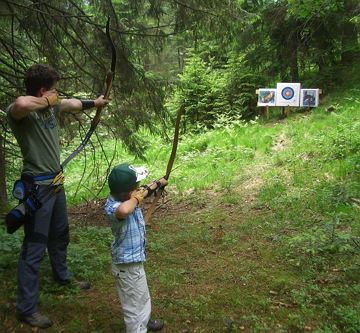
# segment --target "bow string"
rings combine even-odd
[[[104,99],[108,99],[109,97],[115,75],[116,63],[116,50],[110,34],[110,17],[109,17],[106,24],[106,35],[111,48],[112,55],[111,66],[106,76],[105,83],[106,88],[104,94]],[[63,168],[75,157],[82,151],[90,139],[97,126],[100,121],[102,111],[105,106],[101,106],[97,108],[96,113],[93,119],[92,119],[90,128],[86,134],[84,138],[80,144],[65,160],[62,164]]]

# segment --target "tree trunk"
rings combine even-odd
[[[194,48],[194,50],[197,51],[198,49],[198,39],[196,27],[193,29]]]
[[[358,37],[358,32],[355,23],[350,22],[350,18],[355,14],[357,6],[355,0],[346,0],[345,3],[345,9],[347,14],[344,21],[342,29],[343,33],[342,32],[341,44],[342,42],[341,62],[342,64],[348,66],[353,64],[359,52]]]
[[[4,142],[2,134],[0,132],[0,214],[6,210],[8,205],[8,199],[6,189],[6,184],[5,163],[5,157]]]
[[[350,22],[346,22],[343,26],[342,46],[341,61],[342,64],[347,66],[351,66],[354,62],[358,53],[358,36],[356,28],[356,26]]]
[[[293,49],[291,52],[290,57],[291,55],[290,62],[290,74],[292,82],[298,82],[299,78],[298,61],[298,55],[297,48],[295,45]]]
[[[330,56],[324,56],[329,53],[328,52],[331,47],[331,45],[329,41],[326,36],[326,35],[319,33],[314,35],[315,41],[314,39],[315,43],[314,45],[317,50],[317,52],[315,61],[318,67],[320,75],[323,71],[328,69],[329,65],[329,63],[333,63],[333,59],[330,59]],[[319,31],[321,31],[323,27],[319,26]]]

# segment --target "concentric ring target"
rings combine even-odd
[[[282,97],[286,100],[289,100],[293,98],[295,93],[294,94],[294,89],[290,87],[286,87],[282,89],[281,93]]]

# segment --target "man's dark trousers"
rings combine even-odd
[[[30,315],[36,312],[37,308],[39,284],[39,270],[40,264],[47,248],[55,280],[62,281],[66,281],[69,277],[66,261],[67,251],[67,246],[69,242],[69,232],[65,194],[63,189],[58,192],[54,193],[54,187],[45,185],[40,185],[38,191],[38,197],[41,198],[47,197],[42,206],[24,226],[25,236],[18,264],[18,293],[16,309],[19,314]]]

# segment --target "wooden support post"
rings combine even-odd
[[[264,108],[263,115],[266,120],[270,119],[269,118],[269,106],[265,106]]]
[[[282,107],[282,117],[284,118],[288,117],[288,116],[290,112],[290,111],[289,107]]]

